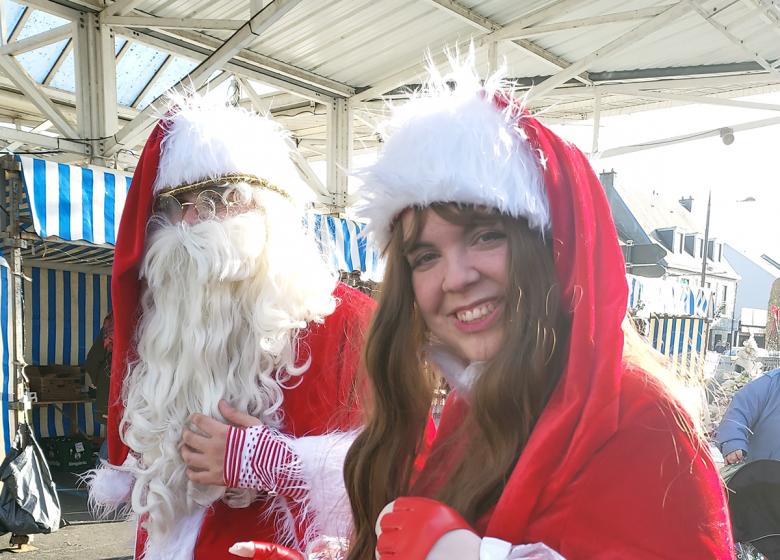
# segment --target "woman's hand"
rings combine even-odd
[[[223,469],[229,425],[201,414],[195,413],[190,421],[205,435],[200,435],[187,428],[183,430],[182,437],[185,444],[181,447],[180,452],[183,459],[188,466],[186,473],[188,479],[196,483],[220,486],[225,486]],[[242,429],[261,424],[260,420],[252,416],[238,411],[224,400],[220,400],[219,409],[224,418],[231,424]]]
[[[385,507],[379,515],[375,529],[378,537],[376,553],[377,560],[386,560],[392,557],[407,560],[478,560],[481,540],[473,531],[458,513],[442,503],[422,498],[400,498]]]

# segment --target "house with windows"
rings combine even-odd
[[[750,251],[740,250],[728,244],[724,244],[724,256],[741,278],[737,281],[735,310],[736,328],[738,332],[738,342],[734,345],[742,346],[743,342],[753,335],[759,347],[764,349],[767,320],[767,311],[770,294],[774,282],[780,278],[780,267],[776,266],[769,257],[752,254]]]
[[[724,244],[711,235],[705,248],[705,228],[695,220],[692,214],[693,198],[685,198],[679,201],[667,200],[656,194],[646,194],[617,184],[615,171],[601,173],[600,178],[607,196],[621,243],[635,245],[658,244],[666,250],[666,256],[657,263],[662,269],[660,276],[665,283],[693,288],[703,288],[709,293],[713,319],[710,328],[708,347],[712,350],[718,341],[735,341],[735,331],[738,327],[738,316],[735,320],[735,309],[739,276],[724,255]],[[706,262],[706,273],[703,287],[701,281],[702,267]],[[632,274],[633,268],[627,268]]]

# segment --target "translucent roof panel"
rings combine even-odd
[[[185,59],[175,57],[171,63],[165,70],[140,103],[138,107],[142,109],[166,91],[177,83],[196,67],[198,63]]]
[[[68,43],[68,39],[31,51],[21,54],[16,57],[19,62],[36,82],[43,83],[50,71]]]
[[[16,3],[9,0],[4,0],[5,8],[5,13],[6,37],[10,36],[23,14],[25,10],[25,6]]]
[[[117,66],[116,73],[118,102],[130,107],[169,55],[134,42]]]
[[[71,23],[67,20],[59,17],[39,10],[34,10],[18,37],[18,40],[24,39],[63,25]]]
[[[55,75],[50,84],[51,87],[57,88],[71,92],[75,92],[75,73],[74,52],[71,50],[59,70]]]
[[[67,44],[67,39],[62,41],[20,54],[16,58],[22,66],[36,82],[42,83],[47,76]],[[67,20],[38,10],[34,10],[19,34],[17,40],[20,40],[37,35],[54,28],[71,23]],[[16,11],[15,7],[20,5],[10,2],[5,2],[6,14],[11,7]],[[22,12],[19,12],[18,22]]]
[[[115,55],[119,53],[119,52],[122,48],[128,41],[126,39],[119,37],[115,37]]]

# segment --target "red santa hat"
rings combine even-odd
[[[451,202],[495,208],[507,215],[526,218],[533,229],[547,231],[553,249],[563,311],[571,322],[566,369],[533,432],[491,519],[486,535],[510,542],[521,542],[531,515],[546,508],[617,429],[623,338],[621,325],[626,313],[627,291],[622,254],[606,196],[584,153],[552,132],[523,110],[521,102],[503,91],[499,74],[481,85],[469,61],[445,77],[432,70],[430,83],[406,104],[397,108],[383,131],[389,133],[377,163],[356,173],[364,182],[363,192],[366,203],[360,214],[372,220],[369,228],[381,248],[386,247],[394,221],[404,209],[440,202]]]
[[[161,193],[177,193],[228,183],[243,182],[262,189],[265,205],[298,203],[309,200],[312,194],[300,177],[290,156],[289,133],[273,120],[249,111],[195,95],[178,96],[170,98],[171,109],[158,123],[148,139],[134,174],[121,219],[114,256],[112,286],[112,298],[114,314],[114,346],[108,418],[108,440],[110,464],[122,465],[129,451],[120,436],[120,425],[124,410],[121,394],[128,365],[135,358],[133,342],[140,298],[139,264],[144,251],[146,230],[155,196]]]

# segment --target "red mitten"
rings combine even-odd
[[[306,495],[307,486],[304,480],[299,458],[293,451],[285,437],[275,430],[259,425],[244,429],[230,427],[224,463],[224,481],[229,488],[246,488],[265,491],[272,495],[282,495],[300,502]]]
[[[377,551],[381,560],[385,560],[392,557],[402,560],[424,560],[437,541],[448,532],[460,529],[474,531],[455,510],[439,502],[423,498],[411,497],[403,497],[395,500],[392,512],[384,515],[380,521],[381,533],[377,542]]]
[[[253,542],[254,546],[254,553],[252,559],[269,560],[304,560],[303,554],[280,545],[262,542]]]

